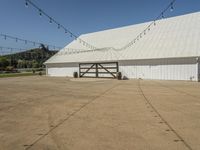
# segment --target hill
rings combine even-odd
[[[52,51],[47,48],[43,47],[41,48],[31,49],[26,51],[13,54],[5,55],[4,56],[0,58],[0,66],[2,69],[2,64],[7,64],[7,66],[4,65],[3,68],[7,67],[8,65],[13,67],[16,68],[38,68],[43,67],[43,63],[52,56],[59,51]],[[1,60],[3,61],[5,61],[1,63]],[[6,60],[8,62],[5,62]]]

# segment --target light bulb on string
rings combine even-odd
[[[172,12],[174,10],[173,3],[171,3],[171,6],[170,11]]]
[[[65,34],[67,34],[67,30],[65,28]]]
[[[58,24],[58,29],[60,29],[60,24]]]
[[[39,16],[42,17],[42,12],[43,11],[39,10]]]
[[[25,3],[25,7],[28,8],[28,1],[26,0]]]
[[[164,19],[164,14],[163,11],[161,17],[162,15],[162,19]]]
[[[52,18],[50,18],[49,23],[52,24]]]
[[[6,34],[4,37],[4,40],[8,39],[7,38]]]

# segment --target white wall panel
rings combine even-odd
[[[152,79],[167,80],[188,80],[197,81],[198,79],[197,62],[196,64],[195,58],[177,58],[175,59],[159,59],[149,60],[129,61],[124,61],[119,63],[119,69],[122,73],[122,75],[127,77],[130,78]]]
[[[64,76],[73,77],[73,72],[77,71],[78,73],[78,68],[76,67],[70,68],[72,67],[68,68],[70,67],[66,68],[48,68],[48,75],[51,76]]]
[[[119,62],[119,71],[122,72],[122,75],[128,78],[134,78],[149,79],[170,80],[187,80],[198,81],[198,74],[200,74],[200,65],[196,62],[196,58],[178,58],[174,59],[159,59],[145,60],[141,60],[123,61]],[[48,75],[53,76],[67,76],[71,77],[73,76],[73,72],[79,72],[79,65],[77,64],[51,64],[53,65],[48,64],[47,68]],[[103,74],[99,75],[102,77],[107,75]],[[93,74],[87,74],[87,76],[91,76]]]
[[[60,76],[64,77],[66,76],[70,77],[73,77],[73,73],[76,72],[78,72],[79,71],[78,64],[48,64],[47,67],[47,71],[49,76],[58,76],[62,77]]]

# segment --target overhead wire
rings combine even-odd
[[[16,42],[23,42],[25,44],[32,44],[34,46],[41,46],[42,43],[44,46],[48,46],[50,49],[50,47],[54,49],[54,50],[57,49],[61,49],[61,47],[57,46],[44,43],[40,42],[33,41],[25,39],[24,39],[17,37],[5,34],[2,34],[1,32],[0,36],[3,37],[4,40],[10,39],[15,41]]]
[[[52,24],[52,23],[56,24],[58,29],[63,29],[65,34],[67,34],[72,38],[73,38],[81,44],[86,47],[92,50],[98,49],[96,47],[90,44],[84,40],[79,37],[71,31],[68,29],[63,25],[57,21],[52,17],[45,12],[44,10],[39,7],[34,3],[30,0],[25,0],[25,6],[28,7],[30,5],[34,7],[39,13],[39,16],[44,16],[48,18],[49,19],[49,23]]]
[[[18,48],[8,47],[0,46],[0,55],[11,54],[15,52],[16,54],[16,52],[20,52],[27,51],[27,49],[22,48]],[[6,51],[5,52],[5,50],[6,50]]]
[[[68,53],[59,53],[62,54],[68,54],[84,52],[91,52],[105,50],[103,51],[110,50],[114,50],[119,51],[124,50],[132,46],[138,42],[139,42],[142,37],[148,34],[149,30],[150,32],[152,27],[157,25],[158,20],[165,18],[165,14],[168,10],[173,11],[174,9],[174,4],[176,1],[177,0],[172,0],[168,6],[150,23],[147,27],[138,34],[137,35],[133,40],[127,43],[127,44],[120,48],[112,48],[114,47],[106,48],[97,48],[89,44],[76,35],[74,34],[69,30],[59,23],[54,19],[46,13],[43,10],[30,0],[25,0],[25,6],[28,7],[30,3],[30,5],[31,5],[38,10],[40,16],[46,16],[51,24],[54,23],[58,26],[59,30],[60,28],[64,29],[65,33],[69,33],[70,37],[72,37],[76,40],[77,40],[81,43],[88,48],[92,49],[92,51],[90,50],[79,50],[71,48],[70,47],[71,51]]]
[[[156,26],[157,21],[160,19],[161,19],[165,18],[165,14],[170,8],[171,13],[174,9],[174,4],[176,1],[177,0],[172,0],[168,6],[152,21],[143,31],[138,34],[137,35],[134,39],[124,46],[118,49],[114,49],[117,50],[124,50],[128,48],[139,41],[139,39],[140,39],[145,35],[147,34],[147,31],[150,31],[152,26]]]

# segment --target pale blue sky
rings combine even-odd
[[[86,33],[124,26],[140,23],[152,20],[172,1],[170,0],[31,0],[35,3],[40,7],[47,13],[73,32],[78,35]],[[0,33],[11,35],[30,40],[47,43],[63,47],[72,40],[70,36],[66,36],[62,30],[58,30],[56,25],[53,24],[49,24],[49,20],[44,17],[40,18],[37,11],[32,7],[30,6],[26,9],[24,0],[0,0]],[[174,11],[166,13],[167,17],[180,15],[188,13],[200,11],[200,0],[177,0],[174,6]],[[31,48],[33,45],[26,45],[22,43],[9,40],[3,40],[1,37],[0,42],[0,46],[4,46],[26,48]]]

